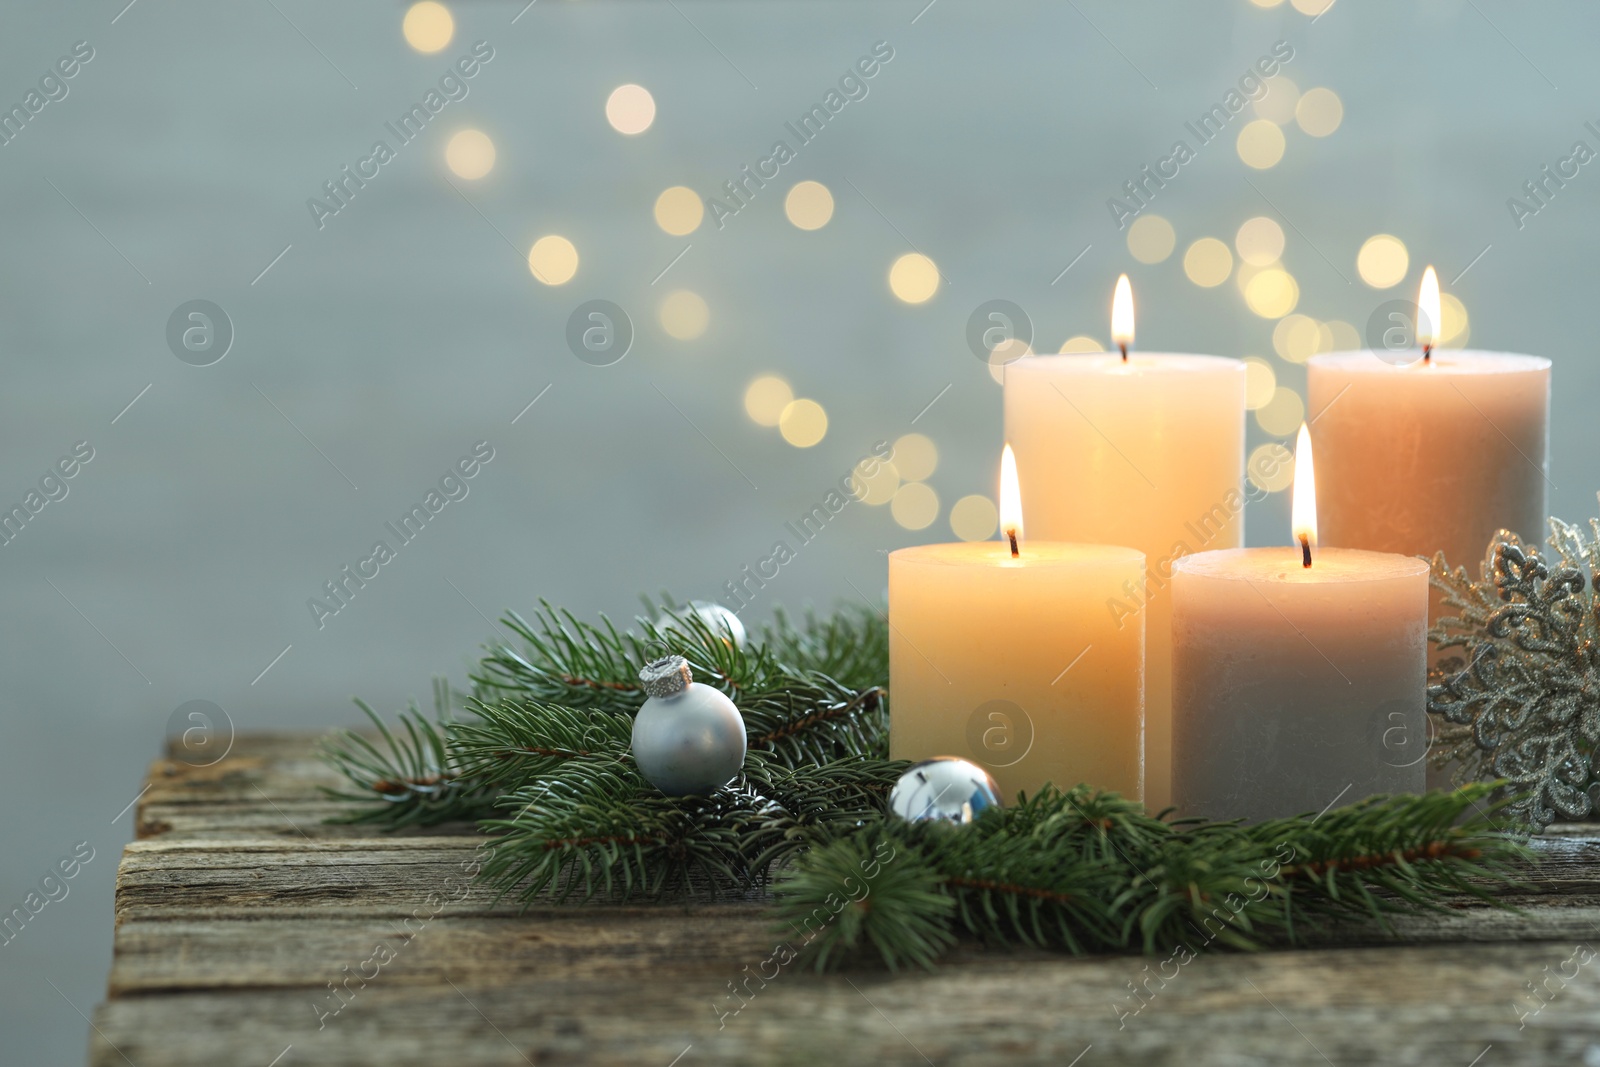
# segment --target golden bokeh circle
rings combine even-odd
[[[404,38],[413,49],[423,53],[435,53],[445,48],[453,37],[454,21],[450,11],[445,5],[434,0],[421,0],[410,6],[403,17],[402,30]]]
[[[561,285],[568,281],[576,274],[579,263],[579,255],[572,242],[561,235],[547,235],[538,239],[531,248],[528,257],[529,269],[535,278],[546,285]]]
[[[1393,235],[1380,233],[1369,238],[1362,244],[1357,257],[1357,271],[1364,282],[1371,287],[1380,289],[1391,288],[1404,279],[1409,269],[1409,253],[1403,241]]]
[[[1340,97],[1330,88],[1318,87],[1306,91],[1300,98],[1296,106],[1295,117],[1302,131],[1313,137],[1326,137],[1336,131],[1342,122],[1343,106]]]
[[[709,309],[704,299],[695,292],[688,290],[677,290],[667,295],[661,302],[659,308],[659,319],[663,329],[672,337],[679,340],[691,340],[703,335],[709,324]]]
[[[1287,437],[1297,432],[1300,426],[1305,420],[1305,407],[1300,395],[1293,389],[1280,385],[1275,390],[1270,400],[1254,412],[1257,423],[1264,432],[1279,437]]]
[[[788,403],[780,415],[779,428],[784,440],[795,447],[806,448],[815,445],[825,437],[828,424],[827,413],[818,402],[804,397]]]
[[[1252,484],[1264,491],[1271,493],[1283,491],[1293,484],[1293,453],[1279,441],[1263,443],[1251,452],[1246,465],[1247,476]]]
[[[953,533],[960,540],[970,542],[988,540],[998,527],[998,516],[995,504],[986,496],[975,494],[962,497],[952,506],[949,516],[949,523]]]
[[[746,389],[743,400],[746,414],[759,425],[769,427],[778,426],[783,410],[794,398],[790,384],[783,378],[773,375],[765,375],[752,380]]]
[[[640,85],[629,83],[617,87],[608,97],[605,107],[606,117],[611,126],[619,132],[630,136],[642,133],[652,125],[656,114],[656,105],[652,94]]]
[[[819,181],[805,180],[795,184],[786,195],[784,209],[788,220],[799,229],[809,231],[820,229],[830,221],[834,211],[834,200],[829,189]]]
[[[1279,260],[1285,247],[1285,233],[1274,219],[1264,216],[1255,216],[1242,223],[1235,235],[1235,248],[1244,262],[1257,267],[1270,266]]]
[[[1281,268],[1265,268],[1252,277],[1245,290],[1246,305],[1256,314],[1264,318],[1277,319],[1291,313],[1297,304],[1299,295],[1298,285],[1293,276]]]
[[[932,298],[939,286],[940,278],[936,265],[928,256],[913,252],[905,254],[896,259],[889,272],[889,283],[891,290],[896,297],[909,304],[921,304]]]
[[[1269,169],[1281,161],[1287,143],[1281,129],[1277,124],[1265,119],[1257,119],[1248,123],[1240,130],[1236,143],[1236,150],[1239,157],[1246,165],[1259,170]]]
[[[893,518],[902,527],[908,530],[921,530],[932,524],[939,515],[939,503],[937,495],[932,488],[921,482],[908,482],[897,490],[890,505]]]
[[[1085,335],[1076,335],[1064,341],[1058,350],[1061,354],[1080,353],[1096,353],[1108,350],[1105,345],[1095,338]]]
[[[1258,117],[1282,126],[1294,121],[1301,93],[1296,83],[1285,75],[1277,74],[1264,80],[1265,93],[1253,103],[1254,112]]]
[[[902,480],[894,463],[878,461],[873,467],[871,475],[867,476],[866,469],[871,461],[863,460],[855,469],[852,481],[858,499],[871,506],[880,506],[892,502]]]
[[[909,482],[924,481],[935,472],[938,462],[938,450],[933,441],[924,435],[917,433],[905,434],[895,441],[891,453],[900,476]]]
[[[475,180],[483,177],[491,171],[496,159],[496,149],[492,140],[482,131],[475,129],[463,129],[452,136],[446,146],[446,162],[451,171],[459,177],[468,180]]]
[[[1185,254],[1183,262],[1184,271],[1191,282],[1202,287],[1210,288],[1223,284],[1232,272],[1233,262],[1232,254],[1226,243],[1214,237],[1203,237],[1191,244]]]
[[[1130,224],[1125,242],[1131,255],[1141,263],[1154,264],[1166,260],[1174,250],[1176,238],[1175,230],[1170,222],[1162,216],[1151,214],[1142,214]]]
[[[704,206],[700,196],[693,190],[685,186],[674,186],[666,189],[658,196],[653,209],[656,223],[664,232],[676,236],[684,236],[696,230],[703,220]]]

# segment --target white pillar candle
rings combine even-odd
[[[1315,518],[1304,515],[1315,496],[1309,480],[1309,439],[1303,427],[1296,465],[1296,527],[1303,546],[1201,552],[1177,561],[1173,583],[1174,801],[1182,815],[1257,820],[1322,810],[1379,793],[1419,792],[1425,787],[1423,763],[1417,758],[1424,734],[1427,650],[1428,564],[1414,557],[1349,549],[1315,548]]]
[[[1144,631],[1139,617],[1119,625],[1104,609],[1105,599],[1143,581],[1143,555],[1128,547],[1048,542],[1026,539],[1002,489],[1002,528],[1017,537],[1015,555],[1010,540],[919,546],[897,550],[889,556],[891,758],[917,760],[946,755],[962,756],[987,768],[1011,801],[1049,781],[1064,789],[1084,781],[1137,799],[1142,792]]]
[[[1172,561],[1191,552],[1242,546],[1244,521],[1245,367],[1241,361],[1210,356],[1135,352],[1025,357],[1006,366],[1004,389],[1005,435],[1015,448],[1028,525],[1034,536],[1055,540],[1127,545],[1145,554],[1148,588],[1131,587],[1113,592],[1096,607],[1101,613],[1129,623],[1142,616],[1146,631],[1146,806],[1155,811],[1170,803],[1171,729],[1170,623]],[[1114,311],[1114,335],[1122,345],[1131,341],[1131,300],[1124,323]]]

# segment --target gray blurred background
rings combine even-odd
[[[188,700],[219,704],[241,732],[353,723],[355,693],[386,709],[427,693],[431,672],[457,679],[504,608],[542,597],[581,612],[630,617],[640,595],[718,596],[878,441],[918,431],[937,447],[932,523],[908,530],[891,507],[852,503],[744,611],[757,624],[773,606],[881,596],[884,549],[951,537],[950,510],[961,497],[994,493],[1001,391],[966,341],[968,318],[982,302],[1005,298],[1031,317],[1034,349],[1106,334],[1110,287],[1120,270],[1132,274],[1144,349],[1260,356],[1281,391],[1251,424],[1252,448],[1282,439],[1303,389],[1304,341],[1363,335],[1383,303],[1412,296],[1428,261],[1469,314],[1471,345],[1550,355],[1556,361],[1551,506],[1562,517],[1595,512],[1593,245],[1600,237],[1600,163],[1583,167],[1518,229],[1506,199],[1582,140],[1600,150],[1599,10],[1573,0],[1530,9],[1501,0],[1343,1],[1314,19],[1317,2],[973,3],[972,0],[453,3],[454,38],[426,54],[406,43],[403,4],[6,2],[0,36],[0,106],[14,105],[81,40],[94,50],[0,153],[0,504],[18,504],[61,457],[87,440],[95,455],[0,553],[0,911],[10,910],[78,841],[96,852],[59,900],[0,949],[0,1059],[8,1063],[81,1062],[87,1025],[81,1016],[104,994],[119,848],[132,836],[130,812],[173,711]],[[1280,40],[1295,50],[1264,102],[1282,134],[1249,134],[1280,161],[1247,166],[1236,142],[1254,109],[1201,149],[1145,212],[1170,222],[1175,248],[1141,263],[1106,206]],[[670,236],[651,210],[671,185],[715,196],[882,40],[894,50],[858,98],[722,228]],[[463,456],[486,439],[495,451],[462,500],[452,503],[319,630],[307,605]],[[320,230],[306,205],[479,40],[495,56]],[[1280,268],[1295,278],[1294,322],[1251,311],[1232,251],[1225,282],[1195,241],[1273,218],[1286,237]],[[797,448],[746,414],[743,394],[754,378],[776,374],[827,413],[825,436]],[[618,364],[597,368],[574,357],[567,318],[586,300],[609,300],[628,314],[632,349]],[[176,308],[207,299],[224,310],[235,334],[225,359],[197,367],[173,354],[166,324]],[[625,137],[606,122],[608,94],[624,82],[645,86],[657,107],[653,124]],[[544,285],[529,272],[529,247],[558,233],[574,243],[580,266],[570,282]],[[462,129],[483,131],[496,149],[494,169],[477,180],[451,174],[445,148]],[[898,300],[889,266],[911,251],[937,263],[943,281],[930,301]],[[1364,282],[1357,254],[1369,237],[1395,235],[1410,252],[1399,279]],[[785,216],[785,191],[816,180],[832,191],[835,213],[807,233]],[[663,327],[659,305],[677,290],[697,293],[710,313],[703,334],[684,341]],[[1339,127],[1327,133],[1326,95],[1309,134],[1283,104],[1324,87],[1343,102]],[[1285,493],[1250,506],[1250,543],[1284,539]],[[918,526],[929,494],[914,490],[899,513]]]

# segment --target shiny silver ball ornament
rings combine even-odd
[[[985,809],[1003,807],[1001,792],[995,780],[981,766],[962,758],[944,755],[914,764],[900,776],[890,795],[889,808],[893,813],[910,822],[942,821],[965,825],[974,821]]]
[[[656,624],[659,629],[676,629],[687,633],[687,629],[680,620],[697,619],[713,633],[735,648],[744,648],[747,640],[746,629],[736,613],[716,601],[696,600],[658,618]]]
[[[639,676],[648,698],[634,719],[631,746],[636,765],[645,778],[663,793],[674,796],[707,795],[723,787],[738,773],[745,759],[747,743],[743,719],[734,703],[718,689],[693,681],[689,665],[682,656],[668,656],[645,665]]]

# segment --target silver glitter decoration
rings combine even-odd
[[[1477,581],[1463,567],[1451,572],[1440,553],[1432,562],[1432,585],[1445,593],[1445,605],[1457,614],[1437,619],[1429,637],[1438,650],[1459,649],[1463,654],[1443,659],[1430,673],[1427,708],[1439,731],[1431,757],[1437,767],[1457,761],[1456,780],[1507,779],[1506,794],[1516,796],[1507,811],[1541,829],[1558,819],[1583,819],[1594,810],[1593,760],[1600,731],[1600,605],[1594,590],[1596,564],[1600,564],[1600,520],[1590,520],[1587,529],[1551,518],[1550,562],[1513,532],[1501,530],[1492,538]]]
[[[889,807],[893,813],[910,822],[941,821],[963,825],[970,824],[987,808],[1003,806],[998,784],[981,766],[959,757],[937,757],[914,764],[901,775],[890,794]]]
[[[640,670],[639,676],[646,697],[667,698],[685,690],[692,681],[692,673],[686,658],[674,655],[652,661]]]

